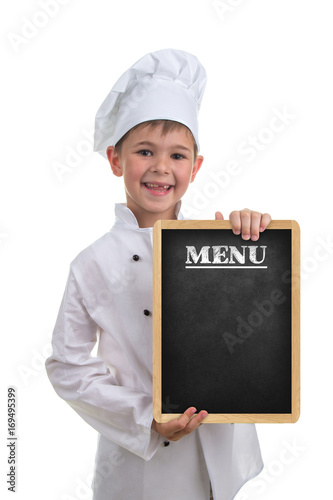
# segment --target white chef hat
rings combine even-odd
[[[204,68],[195,56],[182,50],[166,49],[147,54],[138,61],[121,76],[115,84],[98,110],[95,119],[95,133],[94,150],[106,157],[106,150],[108,146],[116,144],[123,136],[127,132],[137,124],[150,120],[165,119],[179,122],[187,126],[191,130],[199,150],[198,129],[198,120],[197,116],[206,84],[206,73]]]

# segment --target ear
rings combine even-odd
[[[204,158],[203,156],[198,155],[192,169],[191,180],[190,178],[190,183],[193,182],[197,174],[200,169],[203,162]]]
[[[123,175],[122,170],[121,164],[120,157],[119,153],[116,151],[114,146],[109,146],[106,151],[107,157],[111,167],[113,174],[117,176],[117,177],[121,177]]]

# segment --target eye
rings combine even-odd
[[[147,149],[138,151],[138,154],[142,156],[151,156],[152,154],[153,153],[149,150],[145,150]]]
[[[176,153],[170,156],[173,157],[171,158],[178,160],[186,158],[182,155],[177,153]]]

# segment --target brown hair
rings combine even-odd
[[[174,130],[179,130],[184,128],[189,136],[193,139],[194,157],[194,161],[196,160],[198,149],[197,145],[192,133],[188,127],[183,124],[179,122],[170,120],[162,119],[152,120],[143,122],[137,125],[132,128],[125,134],[122,137],[115,145],[115,150],[121,155],[121,149],[123,143],[130,134],[133,131],[137,129],[142,128],[149,126],[155,128],[158,126],[162,125],[162,135],[165,135]]]

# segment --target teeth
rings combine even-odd
[[[162,186],[157,184],[149,183],[145,183],[147,187],[152,188],[162,188],[167,189],[171,187],[170,185],[166,185]]]

